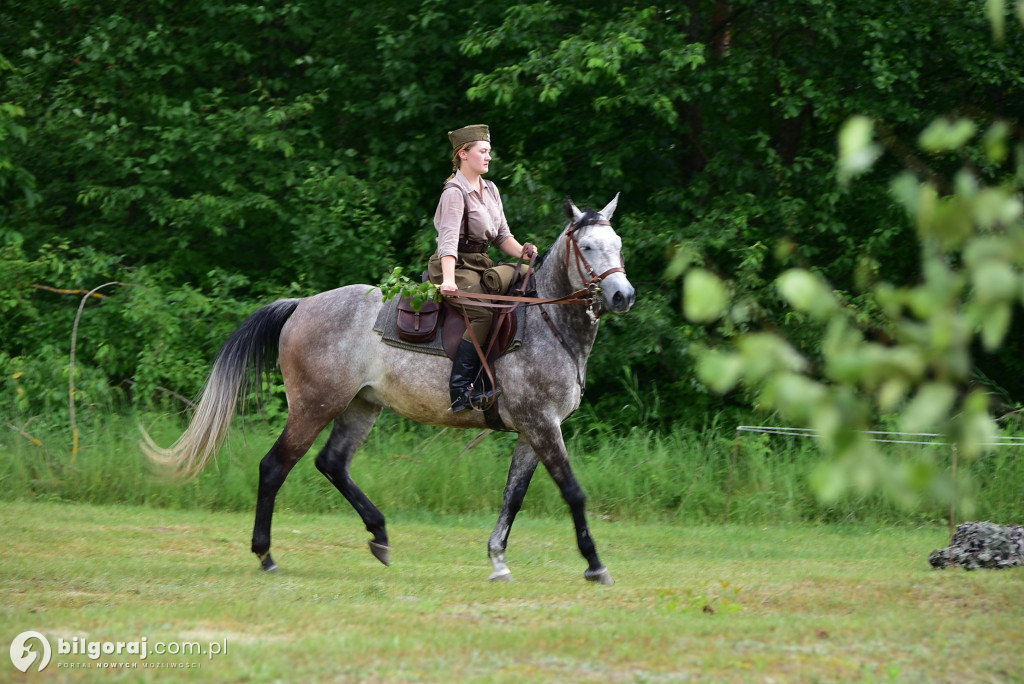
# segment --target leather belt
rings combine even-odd
[[[490,245],[488,242],[480,242],[462,238],[458,242],[458,252],[475,253],[486,253]]]

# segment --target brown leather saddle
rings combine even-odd
[[[461,311],[447,301],[438,302],[426,301],[418,311],[413,306],[410,298],[400,298],[397,304],[397,317],[396,322],[398,337],[407,342],[417,344],[432,343],[440,331],[443,349],[447,356],[454,361],[459,343],[467,329],[467,321]],[[498,357],[510,350],[515,341],[518,323],[515,304],[504,307],[494,308],[494,316],[490,333],[486,341],[478,341],[485,354],[486,361],[490,364]],[[521,292],[523,273],[519,273],[505,292],[495,293],[501,294]],[[428,279],[425,272],[423,278]]]

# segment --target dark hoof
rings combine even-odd
[[[390,547],[386,545],[377,543],[371,540],[369,543],[369,547],[371,552],[380,562],[386,566],[390,566]]]
[[[587,569],[584,575],[586,580],[609,586],[615,584],[606,568],[603,567],[596,570]]]
[[[261,563],[262,570],[269,572],[275,572],[278,570],[278,566],[273,560],[269,552],[258,556]]]

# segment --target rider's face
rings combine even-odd
[[[473,144],[468,150],[464,150],[461,154],[463,160],[461,167],[464,173],[468,172],[479,175],[487,173],[491,159],[491,147],[489,143],[481,141]]]

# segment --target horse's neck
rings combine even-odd
[[[580,357],[584,362],[591,350],[595,340],[598,326],[588,313],[587,307],[577,304],[554,304],[543,306],[556,329]],[[558,247],[550,252],[536,273],[536,287],[538,296],[542,298],[560,298],[574,293],[566,268],[566,240],[560,238]],[[540,321],[540,325],[547,329],[548,325]]]

